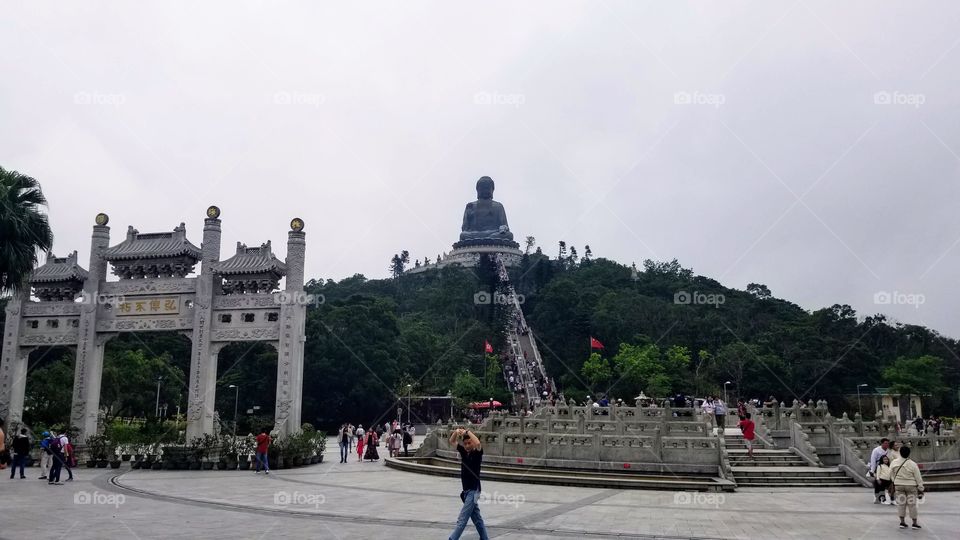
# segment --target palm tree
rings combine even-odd
[[[36,179],[0,167],[0,292],[8,291],[17,292],[24,286],[38,259],[38,253],[50,251],[53,243],[53,234],[46,215],[40,212],[40,206],[46,206],[47,202]]]

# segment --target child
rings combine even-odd
[[[887,503],[886,494],[891,484],[891,473],[890,460],[887,454],[883,454],[877,466],[876,477],[874,482],[875,498],[875,504],[894,504],[893,497]]]

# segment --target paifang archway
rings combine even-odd
[[[125,240],[111,248],[107,214],[98,214],[93,228],[89,272],[78,265],[76,251],[64,258],[51,257],[30,276],[34,300],[27,289],[7,304],[0,368],[0,416],[11,426],[21,423],[29,352],[39,345],[76,346],[76,359],[70,424],[78,429],[80,441],[97,431],[104,346],[108,340],[122,332],[179,331],[192,340],[187,418],[187,438],[213,432],[218,352],[227,344],[239,341],[265,341],[278,350],[275,429],[282,433],[299,431],[301,414],[305,317],[310,298],[304,291],[305,235],[301,218],[291,220],[285,262],[273,256],[270,241],[254,248],[238,243],[236,255],[220,261],[221,227],[220,210],[212,205],[207,212],[200,249],[189,241],[182,223],[171,232],[141,233],[129,226]],[[120,281],[106,281],[108,264]],[[201,266],[198,275],[189,276],[198,262]],[[285,289],[278,291],[279,280],[285,277]]]

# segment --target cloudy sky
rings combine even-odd
[[[212,203],[222,207],[224,257],[238,240],[254,245],[271,238],[282,258],[290,218],[303,217],[308,235],[308,277],[339,279],[357,273],[383,278],[392,254],[407,248],[413,258],[434,257],[457,239],[464,204],[475,198],[474,183],[482,174],[492,176],[517,238],[532,236],[552,256],[559,240],[621,262],[678,259],[686,266],[738,289],[756,281],[808,309],[848,302],[863,316],[881,311],[902,322],[922,323],[959,338],[960,184],[960,93],[960,2],[644,2],[605,0],[594,2],[402,2],[85,2],[21,2],[5,5],[0,31],[0,165],[38,178],[47,196],[59,255],[75,249],[87,261],[94,214],[108,212],[115,242],[131,223],[143,232],[169,230],[183,220],[192,240],[199,245],[204,209]]]

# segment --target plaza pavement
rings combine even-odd
[[[245,539],[304,538],[319,539],[446,539],[460,506],[458,479],[422,475],[390,469],[379,463],[357,463],[355,453],[348,464],[339,464],[337,453],[326,453],[333,463],[276,471],[268,476],[247,471],[135,471],[127,469],[76,469],[76,481],[53,487],[37,479],[38,468],[30,468],[27,480],[8,480],[6,469],[0,478],[1,538],[133,539],[204,538]],[[481,509],[493,537],[514,539],[654,537],[673,538],[955,538],[960,527],[960,492],[932,492],[920,508],[923,531],[898,530],[895,507],[871,504],[872,492],[866,489],[747,489],[724,494],[577,488],[488,481],[482,487],[489,499]],[[471,524],[463,538],[477,538]]]

